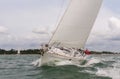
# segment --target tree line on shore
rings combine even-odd
[[[28,49],[24,50],[20,50],[20,54],[40,54],[41,50],[42,49]],[[2,49],[0,49],[0,54],[18,54],[18,50],[12,49],[8,50]]]
[[[25,50],[20,50],[20,54],[41,54],[42,49],[41,51],[41,49],[27,49]],[[18,50],[12,49],[8,50],[2,49],[0,49],[0,53],[1,55],[4,54],[18,54]],[[120,54],[120,53],[116,52],[117,53],[113,52],[105,51],[100,52],[96,51],[90,51],[92,55],[93,54]]]

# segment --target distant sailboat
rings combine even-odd
[[[69,64],[80,64],[81,61],[86,59],[86,56],[82,56],[81,54],[77,54],[75,57],[75,52],[79,53],[81,52],[76,49],[83,49],[87,40],[88,37],[92,28],[98,13],[102,2],[102,0],[70,0],[70,1],[69,5],[64,14],[64,15],[59,23],[57,28],[54,34],[49,43],[51,49],[49,49],[47,53],[46,51],[42,57],[41,55],[41,65],[58,62],[66,61],[68,65]]]
[[[18,48],[17,52],[18,56],[20,54],[20,50]]]

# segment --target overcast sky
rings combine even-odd
[[[0,48],[7,49],[12,49],[10,48],[18,49],[39,48],[41,43],[44,43],[50,40],[51,34],[55,28],[55,26],[58,22],[66,7],[69,1],[70,0],[0,0]],[[91,50],[97,50],[104,51],[102,50],[115,51],[120,51],[120,0],[104,0],[97,19],[95,23],[91,33],[89,37],[87,42],[86,47],[87,48]]]

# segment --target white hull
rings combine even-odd
[[[57,65],[79,65],[84,61],[86,60],[86,56],[84,57],[82,57],[82,56],[78,58],[79,57],[73,57],[63,56],[55,54],[49,53],[45,53],[44,56],[41,56],[41,60],[39,61],[41,61],[41,65],[52,65],[50,66]]]

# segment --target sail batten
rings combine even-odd
[[[71,1],[63,17],[62,16],[62,20],[59,23],[58,27],[56,31],[51,39],[50,44],[52,44],[56,42],[57,44],[58,42],[60,46],[70,47],[79,48],[83,48],[85,46],[85,42],[86,42],[93,25],[97,15],[100,8],[100,6],[102,2],[102,0],[71,0]]]

